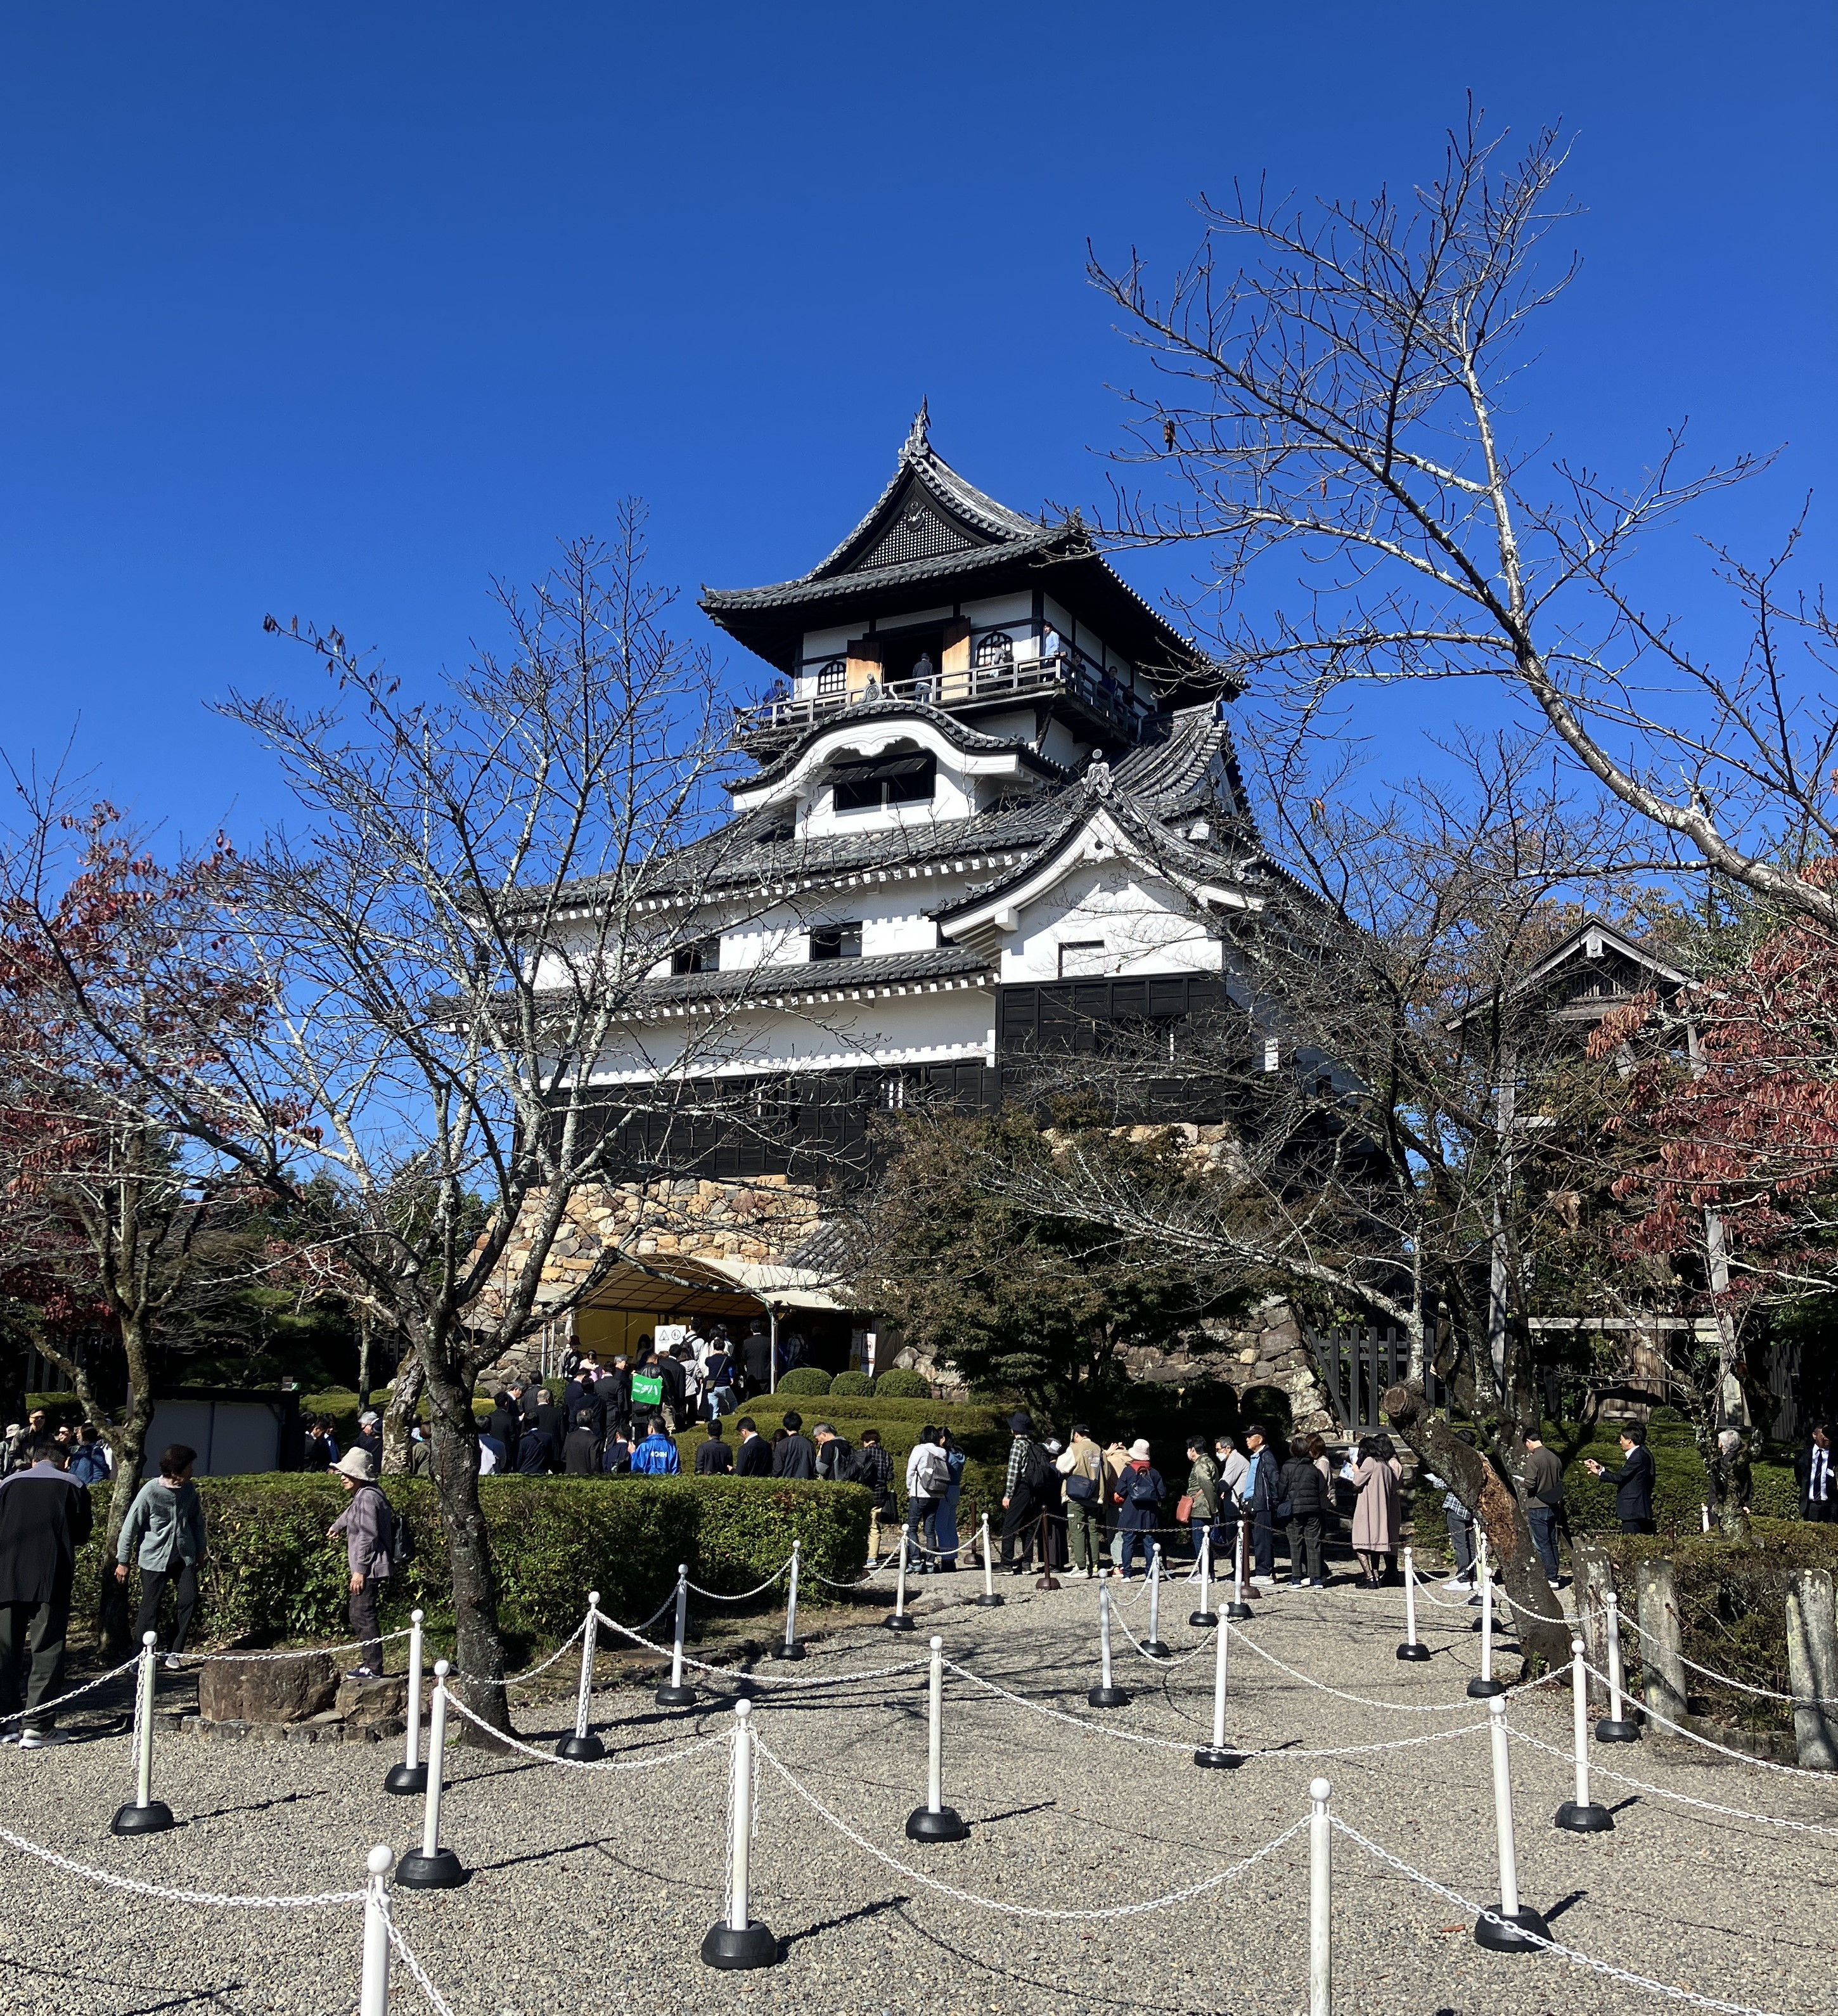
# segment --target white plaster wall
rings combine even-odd
[[[1009,627],[1031,622],[1032,599],[1030,594],[1020,593],[962,604],[962,613],[975,629]]]
[[[844,654],[848,643],[852,637],[861,634],[858,626],[853,628],[847,627],[807,632],[804,635],[801,655],[804,660],[822,660]]]
[[[1168,885],[1153,881],[1126,860],[1115,860],[1076,869],[1057,888],[1020,912],[1016,931],[1004,941],[1000,976],[1006,982],[1052,981],[1059,977],[1059,947],[1063,943],[1102,944],[1102,954],[1081,953],[1078,971],[1113,977],[1175,972],[1220,972],[1221,944]]]
[[[832,1000],[793,1010],[751,1011],[693,1022],[659,1022],[635,1029],[629,1038],[606,1048],[592,1075],[595,1084],[635,1083],[684,1068],[697,1075],[732,1075],[786,1070],[827,1071],[923,1063],[988,1060],[994,1056],[994,997],[988,990],[971,988],[866,1001],[848,999],[849,989],[839,985]]]

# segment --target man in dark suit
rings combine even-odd
[[[1596,1476],[1603,1477],[1616,1487],[1616,1514],[1623,1533],[1652,1535],[1656,1531],[1653,1510],[1653,1496],[1656,1474],[1654,1460],[1646,1446],[1646,1429],[1641,1423],[1629,1423],[1620,1430],[1620,1441],[1624,1458],[1622,1466],[1610,1472],[1596,1459],[1586,1459],[1586,1467]]]
[[[1831,1422],[1822,1421],[1813,1424],[1807,1446],[1795,1457],[1795,1474],[1800,1492],[1800,1515],[1804,1520],[1822,1523],[1838,1523],[1838,1471],[1835,1471]]]
[[[558,1457],[567,1431],[567,1417],[547,1390],[538,1390],[534,1408],[530,1410],[529,1419],[534,1427],[549,1437]]]
[[[740,1348],[740,1359],[747,1395],[753,1398],[772,1388],[771,1341],[762,1323],[755,1319]]]
[[[0,1715],[27,1711],[19,1739],[21,1748],[38,1748],[69,1741],[55,1726],[54,1701],[62,1690],[76,1553],[92,1536],[92,1516],[88,1489],[67,1474],[67,1451],[48,1438],[27,1443],[23,1453],[30,1464],[0,1481]]]
[[[742,1417],[736,1424],[739,1440],[736,1453],[735,1474],[739,1476],[766,1476],[772,1474],[772,1451],[769,1444],[758,1435],[754,1420],[750,1417]]]
[[[493,1395],[493,1409],[487,1425],[487,1431],[501,1445],[505,1453],[500,1460],[501,1467],[514,1470],[516,1456],[523,1427],[511,1394],[502,1389]]]
[[[602,1435],[610,1435],[616,1424],[624,1424],[629,1413],[629,1377],[624,1359],[616,1359],[611,1369],[602,1370],[595,1384],[595,1399],[599,1410]]]
[[[770,1473],[775,1477],[807,1481],[816,1477],[817,1451],[812,1442],[802,1433],[801,1414],[793,1409],[782,1417],[786,1435],[773,1451]]]

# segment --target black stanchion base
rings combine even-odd
[[[694,1706],[697,1697],[696,1690],[688,1685],[681,1687],[667,1685],[656,1689],[654,1698],[657,1706],[672,1708]]]
[[[1553,1823],[1559,1830],[1581,1833],[1599,1833],[1613,1831],[1615,1823],[1611,1812],[1606,1806],[1593,1802],[1583,1805],[1566,1801],[1557,1810]]]
[[[1239,1622],[1250,1620],[1254,1615],[1252,1607],[1247,1604],[1235,1602],[1225,1606],[1221,1614],[1228,1621]]]
[[[1165,1643],[1156,1638],[1144,1642],[1142,1650],[1148,1656],[1153,1658],[1166,1660],[1173,1658],[1171,1648]]]
[[[1196,1611],[1190,1615],[1189,1621],[1191,1628],[1201,1629],[1210,1629],[1216,1626],[1218,1621],[1217,1614],[1210,1611]]]
[[[1002,1594],[993,1593],[985,1593],[977,1597],[973,1600],[976,1607],[1002,1607],[1005,1600]]]
[[[1507,1690],[1505,1683],[1497,1679],[1480,1678],[1477,1676],[1466,1684],[1466,1693],[1469,1698],[1489,1699],[1505,1694]]]
[[[1430,1649],[1420,1643],[1405,1643],[1397,1648],[1395,1657],[1398,1661],[1419,1662],[1429,1660],[1432,1655]]]
[[[1049,1573],[1044,1572],[1035,1585],[1036,1592],[1057,1591],[1063,1585]]]
[[[1127,1690],[1113,1686],[1107,1687],[1100,1686],[1089,1690],[1087,1696],[1088,1705],[1094,1708],[1121,1708],[1129,1705],[1131,1697]]]
[[[1523,1906],[1510,1915],[1500,1910],[1494,1914],[1504,1922],[1495,1924],[1486,1917],[1477,1919],[1475,1931],[1476,1943],[1486,1949],[1499,1953],[1534,1953],[1545,1949],[1521,1935],[1527,1932],[1547,1941],[1552,1937],[1548,1925],[1539,1913]]]
[[[451,1849],[441,1846],[430,1856],[414,1851],[403,1856],[395,1867],[394,1881],[401,1887],[442,1889],[460,1887],[469,1879],[469,1872]]]
[[[958,1841],[967,1838],[969,1829],[956,1810],[944,1805],[935,1813],[927,1807],[918,1808],[910,1815],[905,1826],[907,1837],[915,1841],[942,1842]]]
[[[886,1628],[894,1632],[911,1632],[917,1628],[910,1615],[901,1613],[891,1615],[885,1620]]]
[[[558,1757],[575,1762],[598,1762],[606,1755],[604,1744],[599,1738],[590,1733],[581,1736],[570,1735],[557,1743],[556,1754]]]
[[[1641,1740],[1640,1724],[1631,1719],[1617,1719],[1605,1718],[1598,1721],[1595,1726],[1595,1736],[1598,1742],[1611,1744],[1637,1742]]]
[[[170,1808],[163,1802],[153,1801],[144,1806],[132,1803],[124,1806],[117,1812],[111,1823],[111,1832],[117,1836],[129,1836],[156,1833],[170,1830],[176,1824]]]
[[[704,1964],[721,1970],[756,1969],[776,1964],[779,1958],[779,1942],[768,1928],[759,1921],[750,1921],[743,1931],[736,1931],[724,1922],[710,1928],[702,1942],[700,1955]]]
[[[1198,1767],[1211,1769],[1227,1769],[1237,1768],[1246,1761],[1241,1754],[1228,1749],[1218,1749],[1207,1746],[1195,1750],[1192,1760]]]
[[[427,1768],[425,1763],[411,1766],[405,1762],[398,1762],[390,1769],[384,1781],[384,1791],[391,1794],[420,1795],[426,1793]]]
[[[770,1656],[775,1660],[793,1661],[803,1661],[807,1656],[807,1649],[803,1641],[776,1643],[772,1648]]]

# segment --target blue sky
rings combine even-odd
[[[1518,130],[1559,117],[1573,134],[1584,276],[1551,323],[1525,416],[1596,466],[1631,473],[1683,415],[1703,455],[1786,444],[1780,465],[1709,527],[1752,546],[1768,538],[1833,463],[1831,81],[1838,23],[1829,6],[1558,4],[1525,13],[1423,4],[1264,11],[1189,5],[700,8],[205,5],[156,10],[106,4],[10,12],[0,74],[4,417],[0,442],[1,743],[16,761],[75,748],[102,790],[187,834],[248,827],[280,808],[275,780],[207,701],[234,684],[318,696],[309,662],[261,636],[264,611],[336,622],[412,680],[461,661],[490,628],[487,577],[539,574],[559,535],[608,528],[620,494],[649,501],[657,574],[692,590],[783,579],[823,554],[879,490],[919,395],[930,398],[935,445],[975,481],[1020,508],[1098,496],[1131,359],[1083,275],[1085,242],[1168,261],[1191,248],[1192,194],[1267,171],[1275,185],[1351,196],[1431,171],[1466,88]],[[1424,708],[1401,704],[1374,721],[1379,774],[1412,769]],[[1714,624],[1688,548],[1654,563],[1673,604]],[[1156,563],[1134,558],[1125,570],[1153,591]],[[1834,504],[1815,523],[1829,554]]]

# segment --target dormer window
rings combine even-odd
[[[858,921],[815,927],[811,932],[811,958],[814,962],[860,957],[862,953],[862,926]]]
[[[830,765],[834,808],[838,812],[890,806],[930,804],[935,794],[937,759],[930,754],[908,751],[870,758],[839,759]]]

